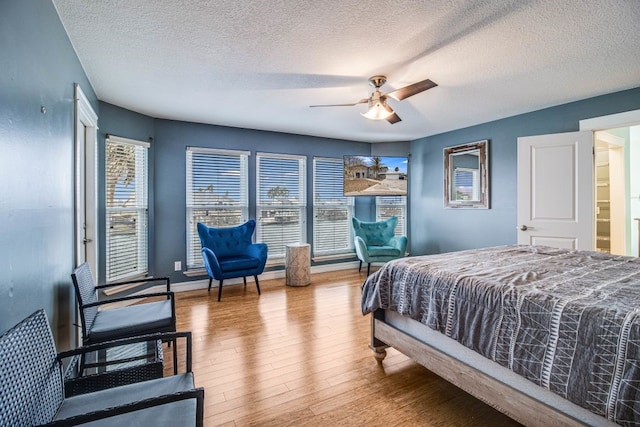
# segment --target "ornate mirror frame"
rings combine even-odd
[[[466,208],[489,209],[488,140],[484,140],[466,144],[444,148],[444,208]]]

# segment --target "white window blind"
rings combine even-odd
[[[306,243],[306,157],[277,154],[258,153],[256,157],[257,203],[257,209],[258,223],[256,235],[256,240],[267,244],[269,249],[269,260],[283,259],[285,255],[286,245],[293,243]]]
[[[106,281],[111,282],[145,274],[148,272],[148,153],[149,143],[109,135],[106,140],[106,262]]]
[[[200,241],[198,236],[197,227],[198,222],[214,227],[227,227],[239,225],[248,220],[248,160],[249,152],[243,151],[221,150],[191,147],[187,147],[186,156],[186,193],[187,269],[202,268],[203,264]]]
[[[380,221],[388,219],[389,217],[396,216],[398,219],[398,223],[395,230],[395,236],[406,236],[406,196],[376,196],[376,221]]]
[[[353,252],[353,244],[351,219],[353,215],[354,203],[353,197],[343,197],[343,187],[344,175],[343,159],[314,157],[313,162],[313,187],[314,191],[313,206],[313,216],[314,220],[313,229],[313,250],[314,256],[326,256]]]
[[[454,180],[455,196],[455,200],[466,201],[481,200],[480,191],[479,178],[478,169],[464,168],[455,168],[453,180]]]

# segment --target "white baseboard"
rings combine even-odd
[[[313,274],[357,268],[359,265],[359,261],[353,261],[351,262],[337,263],[320,265],[311,267],[311,273]],[[199,280],[174,283],[171,284],[171,290],[175,292],[182,292],[200,289],[208,289],[209,278]],[[285,277],[285,269],[277,270],[263,272],[259,277],[259,281],[266,280],[276,279]],[[243,278],[235,278],[233,279],[227,279],[223,282],[223,286],[243,283]],[[253,277],[247,277],[247,283],[254,282]],[[217,287],[217,281],[213,281],[212,287]]]
[[[353,261],[351,262],[338,263],[313,266],[311,268],[311,274],[358,268],[360,261]],[[209,278],[200,280],[174,283],[171,284],[171,290],[176,293],[208,288]],[[285,269],[280,270],[268,271],[260,275],[260,280],[265,280],[276,279],[285,277]],[[163,285],[157,285],[134,293],[131,295],[138,295],[159,292],[166,292],[166,287]],[[141,300],[128,300],[105,305],[100,308],[115,308],[127,306]],[[243,283],[243,278],[225,279],[223,286]],[[254,282],[253,277],[248,277],[247,282]],[[217,289],[217,281],[213,282],[212,287]]]

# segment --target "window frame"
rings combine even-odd
[[[459,174],[469,174],[470,176],[471,186],[469,187],[471,190],[470,195],[468,199],[456,196],[456,200],[461,200],[465,202],[469,201],[480,200],[481,197],[479,173],[479,170],[477,169],[462,167],[458,167],[453,170],[453,188],[458,194],[460,183]],[[469,194],[468,192],[463,194]]]
[[[324,259],[331,259],[352,257],[355,249],[353,240],[352,219],[354,215],[355,205],[354,197],[350,196],[344,196],[343,192],[344,178],[344,163],[342,158],[336,158],[317,156],[313,156],[313,163],[313,256],[315,260]],[[339,210],[346,210],[346,219],[343,227],[345,235],[334,240],[344,239],[348,242],[347,246],[336,247],[334,242],[334,246],[329,249],[319,249],[322,244],[319,239],[325,230],[320,228],[319,213],[320,208]],[[343,199],[337,203],[320,204],[321,198],[319,192],[319,178],[322,182],[323,177],[327,183],[327,181],[335,184],[339,179],[339,191],[340,195],[334,200]],[[339,177],[320,176],[318,168],[322,162],[336,164],[339,170]],[[334,187],[333,192],[337,192]],[[335,226],[333,230],[335,233]]]
[[[149,183],[149,155],[150,143],[112,135],[108,135],[105,140],[105,282],[110,283],[146,276],[149,270],[149,207],[148,203]],[[132,147],[134,156],[134,175],[133,190],[135,194],[133,206],[112,206],[114,201],[109,202],[109,188],[111,179],[109,175],[110,166],[109,149],[111,144],[123,147]],[[116,248],[112,248],[113,238],[113,228],[112,214],[119,214],[123,216],[129,212],[133,217],[136,241],[134,250],[135,254],[130,262],[135,262],[135,268],[130,271],[120,271],[111,265],[117,260],[121,262],[126,262],[126,256],[113,257],[112,253]],[[114,186],[113,198],[118,194]],[[117,177],[115,185],[120,180],[121,176]],[[131,184],[127,184],[124,188],[129,188]],[[124,222],[124,227],[128,226]],[[141,175],[140,179],[136,178]]]
[[[239,225],[249,220],[249,156],[252,154],[248,151],[186,146],[186,165],[185,223],[186,229],[186,249],[185,258],[187,271],[201,270],[205,267],[201,254],[201,246],[197,230],[197,222],[202,222],[209,226],[224,227],[230,227]],[[209,162],[224,166],[224,157],[236,159],[238,163],[228,167],[239,167],[237,171],[230,170],[226,172],[231,177],[237,172],[239,182],[237,188],[230,188],[227,192],[237,190],[238,197],[237,204],[214,203],[208,203],[198,204],[195,197],[197,193],[194,189],[194,179],[207,179],[204,172],[198,176],[194,175],[194,155],[203,156],[210,156]],[[194,211],[203,211],[207,212],[206,217],[212,211],[239,211],[238,221],[224,224],[220,224],[213,221],[199,221]],[[224,171],[209,171],[213,173],[225,174]]]
[[[258,152],[256,156],[256,215],[257,219],[256,236],[256,241],[266,243],[269,247],[267,265],[278,265],[283,263],[286,255],[286,245],[294,243],[306,243],[307,205],[307,157],[303,155],[298,155]],[[261,193],[270,191],[264,187],[266,181],[275,178],[275,174],[265,179],[261,176],[261,164],[264,159],[274,160],[297,161],[299,169],[297,173],[297,203],[265,204],[267,197]],[[284,238],[284,229],[288,215],[282,216],[281,230],[282,240],[278,242],[272,241],[265,232],[265,226],[274,220],[274,226],[278,224],[277,213],[279,211],[297,211],[299,227],[296,231],[299,235],[299,240]],[[276,182],[271,189],[287,184],[282,182]],[[273,211],[273,218],[264,214],[265,211]]]
[[[395,236],[407,236],[407,196],[376,196],[375,205],[376,203],[376,221],[381,221],[393,216],[398,216],[398,224],[395,230]],[[386,208],[397,209],[401,209],[403,215],[383,215],[382,211]],[[402,199],[402,204],[392,200],[398,198]]]

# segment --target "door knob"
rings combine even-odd
[[[521,225],[519,229],[522,231],[526,231],[533,228],[534,227],[529,227],[525,225]]]

